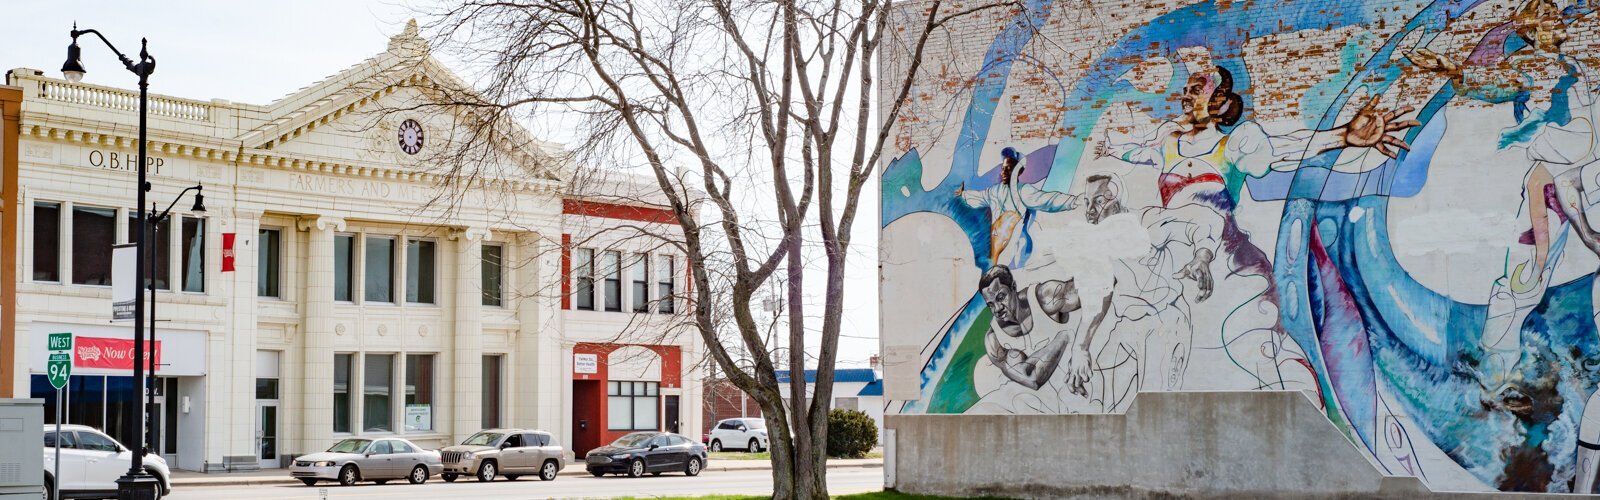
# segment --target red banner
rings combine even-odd
[[[92,368],[126,370],[132,370],[134,366],[134,344],[132,340],[108,338],[86,337],[74,337],[74,366],[80,368]],[[157,365],[160,366],[160,341],[154,343],[153,354],[148,341],[146,345],[147,363],[150,356],[154,356]]]
[[[221,272],[231,272],[235,271],[235,233],[222,233],[222,254]]]

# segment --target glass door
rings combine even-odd
[[[277,444],[278,426],[278,405],[277,401],[267,402],[262,401],[257,403],[256,439],[257,443],[259,466],[263,468],[280,468]]]

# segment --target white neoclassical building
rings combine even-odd
[[[683,258],[668,247],[615,236],[613,226],[653,225],[672,234],[670,213],[645,201],[653,183],[616,175],[607,186],[628,188],[630,197],[573,188],[549,145],[531,140],[502,145],[488,173],[441,203],[436,153],[464,133],[456,115],[426,106],[438,85],[460,85],[449,70],[430,57],[413,24],[381,54],[270,104],[256,105],[152,95],[150,99],[150,198],[164,207],[189,186],[204,185],[205,212],[191,212],[192,197],[183,198],[153,236],[157,366],[154,446],[180,469],[212,472],[283,466],[293,456],[322,450],[343,436],[398,435],[430,448],[453,443],[482,428],[514,426],[549,430],[579,453],[632,430],[700,428],[699,350],[695,337],[668,329],[690,285]],[[129,242],[134,222],[137,91],[68,82],[36,69],[12,70],[7,83],[22,88],[19,213],[21,223],[14,392],[48,399],[47,422],[59,403],[45,376],[47,334],[71,331],[77,340],[65,404],[66,422],[101,427],[127,443],[120,424],[135,387],[131,375],[131,323],[111,321],[111,247]]]

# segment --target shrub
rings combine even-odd
[[[878,444],[878,431],[873,419],[862,411],[833,409],[828,414],[827,452],[830,457],[841,458],[861,458]]]

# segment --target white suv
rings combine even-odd
[[[709,450],[713,452],[720,452],[726,449],[744,449],[750,452],[760,452],[768,448],[768,436],[764,420],[759,418],[736,418],[719,421],[710,434]]]
[[[56,433],[55,425],[46,425],[44,432],[44,459],[45,491],[47,496],[55,488],[61,488],[61,498],[116,498],[116,480],[127,472],[132,452],[110,437],[91,427],[80,425],[61,425],[62,446],[60,450],[61,464],[61,478],[54,477]],[[151,454],[142,458],[145,471],[160,481],[162,497],[170,493],[170,473],[167,463],[157,455]]]

